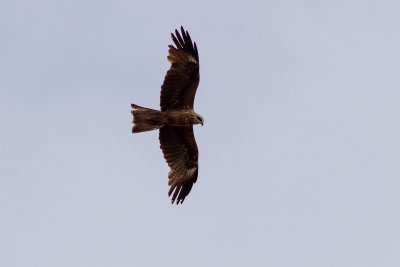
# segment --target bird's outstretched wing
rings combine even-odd
[[[184,199],[190,192],[193,185],[197,180],[198,174],[198,150],[194,135],[192,126],[188,127],[177,127],[165,126],[160,129],[159,136],[161,149],[170,168],[170,171],[168,175],[170,189],[168,194],[170,197],[173,192],[172,199],[172,204],[176,200],[176,204],[183,203]]]
[[[194,100],[199,81],[199,58],[196,43],[192,43],[189,33],[181,27],[181,34],[175,29],[175,36],[172,32],[171,35],[172,39],[176,46],[169,45],[169,54],[167,58],[172,64],[165,77],[164,82],[161,88],[160,106],[162,111],[170,109],[193,109]]]

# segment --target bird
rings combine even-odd
[[[167,72],[161,87],[160,98],[160,110],[156,110],[132,104],[131,105],[132,109],[133,121],[132,133],[139,133],[159,129],[159,135],[160,147],[167,163],[170,168],[168,175],[168,183],[169,187],[168,196],[171,197],[171,203],[182,204],[190,192],[194,183],[196,183],[198,176],[198,170],[199,166],[198,161],[199,153],[193,130],[193,125],[204,124],[204,118],[194,111],[194,101],[200,78],[199,71],[199,57],[196,42],[192,42],[191,38],[188,32],[181,26],[181,33],[175,28],[175,34],[171,32],[171,37],[175,46],[169,45],[167,60],[172,64],[170,68]]]

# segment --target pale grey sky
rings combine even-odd
[[[0,266],[324,266],[400,266],[400,66],[399,1],[163,1],[89,1],[4,0],[0,3],[0,215]],[[160,88],[169,64],[166,59],[170,32],[183,25],[199,47],[201,79],[194,109],[205,118],[205,126],[195,126],[200,166],[198,181],[182,206],[171,205],[168,197],[167,166],[159,149],[158,132],[131,135],[130,102],[158,109]]]

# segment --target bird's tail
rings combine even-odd
[[[130,104],[133,109],[131,112],[133,116],[133,121],[134,125],[132,128],[132,133],[136,133],[154,130],[160,128],[161,126],[160,122],[161,116],[161,112],[156,110],[151,109],[142,107],[134,104]]]

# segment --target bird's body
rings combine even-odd
[[[148,130],[158,129],[164,126],[172,126],[176,127],[179,126],[188,127],[197,124],[204,124],[202,116],[198,114],[191,109],[173,110],[160,111],[142,107],[138,106],[132,103],[131,106],[134,110],[133,111],[134,119],[133,123],[135,124],[132,130],[134,134],[135,133],[146,131],[144,125],[148,126]]]
[[[170,189],[168,195],[173,193],[172,200],[172,204],[177,199],[177,204],[182,203],[191,190],[193,184],[197,181],[198,173],[198,150],[193,131],[192,125],[205,123],[203,117],[196,113],[193,109],[194,100],[199,81],[199,61],[196,43],[192,43],[189,33],[181,27],[181,34],[176,30],[171,36],[176,46],[169,45],[169,52],[168,59],[171,63],[171,67],[168,71],[161,89],[160,105],[161,109],[160,111],[139,106],[132,103],[133,124],[132,132],[136,133],[158,129],[160,130],[159,137],[160,143],[160,147],[171,170],[168,175]]]

